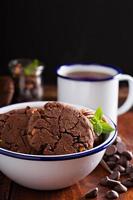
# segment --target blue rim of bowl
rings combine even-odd
[[[112,124],[115,130],[113,131],[103,143],[89,150],[88,150],[81,152],[69,154],[59,155],[34,155],[21,153],[15,152],[2,148],[0,148],[0,155],[5,155],[9,157],[13,157],[19,159],[35,161],[61,161],[75,159],[81,158],[87,156],[92,155],[101,151],[105,149],[111,144],[113,143],[117,135],[117,129],[115,124],[108,116],[108,118]],[[31,107],[40,107],[44,105],[44,104],[48,102],[49,101],[40,101],[36,102],[26,102],[9,105],[4,107],[0,108],[0,112],[1,110],[2,114],[4,109],[4,113],[9,111],[13,109],[20,109],[17,107],[21,107],[21,108],[25,107],[29,105]],[[69,104],[77,107],[78,106],[82,107],[81,105],[77,105]]]
[[[27,160],[34,161],[61,161],[75,159],[81,158],[87,156],[89,156],[104,150],[105,149],[111,144],[113,143],[117,135],[117,131],[116,126],[112,120],[111,120],[115,128],[114,133],[110,139],[110,140],[106,142],[106,141],[108,138],[102,143],[104,144],[100,144],[100,145],[93,148],[92,149],[81,152],[71,154],[59,155],[53,155],[49,156],[45,155],[32,155],[28,154],[18,153],[8,150],[1,148],[0,149],[0,154],[5,155],[9,157],[14,157],[14,158]]]
[[[86,64],[88,63],[83,64],[81,63],[76,63],[78,64],[73,64],[63,65],[59,67],[56,69],[56,73],[57,77],[60,77],[64,79],[79,81],[84,81],[97,82],[110,80],[112,79],[117,75],[122,73],[122,69],[116,66],[107,64],[100,64],[94,63],[90,63]],[[116,72],[116,74],[114,75],[108,76],[110,77],[98,79],[94,78],[90,79],[92,78],[77,78],[69,77],[64,75],[60,75],[58,71],[63,67],[68,67],[70,68],[75,66],[78,65],[87,66],[87,64],[89,68],[90,65],[94,65],[98,67],[107,67],[115,70]]]

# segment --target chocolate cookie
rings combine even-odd
[[[40,115],[35,114],[30,117],[28,128],[28,139],[29,143],[38,153],[43,154],[63,154],[79,152],[85,150],[92,148],[94,143],[93,130],[92,126],[87,118],[77,109],[67,105],[55,102],[51,102],[53,103],[49,103],[45,104],[44,108],[39,111]]]
[[[95,139],[92,125],[86,116],[78,109],[68,105],[56,102],[46,103],[43,108],[32,108],[28,107],[24,109],[13,110],[9,112],[4,114],[0,114],[0,147],[8,149],[12,151],[24,153],[49,155],[66,154],[80,152],[92,148],[94,144],[94,139]]]
[[[26,108],[27,109],[14,110],[4,114],[0,114],[0,137],[1,141],[0,146],[4,148],[8,149],[12,151],[24,153],[34,153],[34,152],[30,146],[28,141],[27,138],[27,127],[29,119],[32,114],[32,109]],[[29,110],[31,111],[28,111]]]

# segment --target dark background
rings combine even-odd
[[[44,62],[46,66],[45,75],[45,79],[47,83],[52,83],[56,81],[55,69],[62,64],[81,63],[86,63],[91,62],[116,65],[122,68],[124,72],[133,75],[133,5],[132,0],[111,0],[113,1],[105,0],[82,0],[78,1],[72,0],[65,1],[61,0],[17,0],[5,0],[0,2],[1,18],[0,41],[1,39],[0,52],[0,74],[8,74],[8,63],[11,59],[24,57],[27,58],[37,58]]]

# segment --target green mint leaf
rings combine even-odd
[[[108,123],[103,120],[103,112],[101,108],[99,107],[96,111],[94,115],[90,120],[91,124],[92,122],[93,128],[95,133],[99,136],[102,134],[107,134],[113,131],[114,130]]]
[[[26,75],[30,75],[34,73],[36,69],[40,64],[40,61],[36,59],[35,59],[31,62],[33,63],[31,63],[24,68],[24,74]]]
[[[100,123],[98,121],[94,126],[94,130],[99,137],[102,133],[102,127]]]
[[[101,121],[97,120],[97,118],[93,117],[91,120],[91,122],[93,126],[94,131],[98,136],[101,135],[102,131],[102,127],[100,122]]]
[[[113,128],[106,122],[101,121],[100,123],[102,127],[102,133],[106,134],[111,132],[115,129]]]
[[[101,107],[98,107],[94,115],[96,119],[101,120],[103,115],[103,112]]]
[[[96,124],[98,120],[94,117],[92,119],[91,117],[91,122],[94,126],[95,122]]]

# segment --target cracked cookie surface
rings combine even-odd
[[[29,108],[24,109],[14,110],[4,114],[0,114],[0,129],[1,147],[8,149],[12,151],[24,153],[34,153],[34,151],[30,145],[27,139],[27,130],[28,121],[30,117],[31,114],[27,113],[27,112]]]
[[[45,104],[43,108],[32,108],[28,107],[24,109],[14,110],[4,114],[0,114],[0,131],[1,147],[14,151],[24,153],[36,154],[53,155],[66,154],[70,153],[74,153],[86,150],[92,148],[94,144],[94,135],[93,128],[90,122],[87,118],[82,112],[81,110],[65,104],[56,102],[50,102]]]
[[[44,105],[44,107],[40,112],[40,117],[39,115],[37,119],[36,114],[30,118],[29,125],[27,133],[28,133],[28,139],[30,144],[34,149],[42,154],[62,154],[73,153],[89,149],[93,147],[94,140],[93,135],[93,131],[92,126],[87,118],[77,109],[67,105],[61,103],[53,102],[52,103],[48,103]],[[36,118],[36,120],[32,120],[34,119]]]

